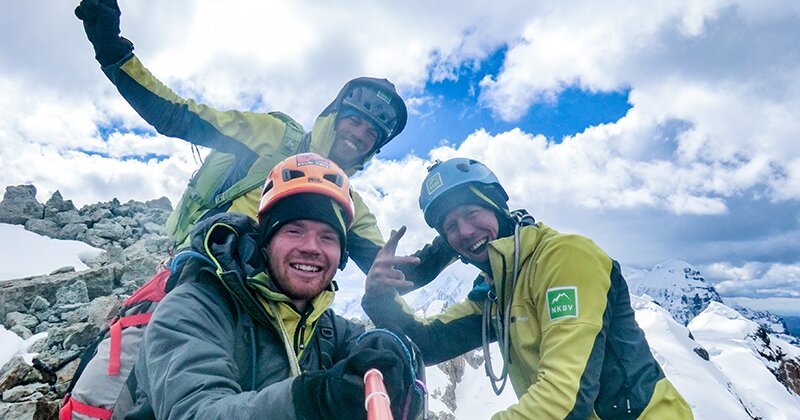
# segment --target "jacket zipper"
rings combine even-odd
[[[304,333],[306,328],[306,322],[310,311],[306,311],[301,317],[296,328],[294,338],[294,348],[295,354],[299,355],[300,351],[305,349],[304,337]]]

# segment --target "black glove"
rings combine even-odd
[[[394,366],[403,364],[402,360],[397,358],[392,352],[367,348],[363,348],[337,363],[330,369],[325,371],[305,372],[298,377],[292,385],[292,391],[295,410],[299,419],[347,420],[352,419],[366,419],[366,412],[364,407],[365,395],[363,376],[366,371],[374,367],[384,372]]]
[[[386,325],[366,332],[359,338],[357,343],[351,351],[351,355],[369,351],[379,351],[383,354],[390,354],[394,364],[387,366],[369,366],[378,368],[381,372],[390,398],[393,416],[395,420],[415,419],[421,414],[424,402],[423,389],[415,387],[416,379],[424,379],[424,364],[416,352],[416,348],[400,330],[393,325]],[[407,411],[405,405],[408,398],[409,407]]]
[[[82,21],[87,36],[95,51],[95,59],[104,67],[119,62],[131,53],[134,45],[128,40],[120,36],[120,18],[121,12],[116,0],[82,0],[75,10],[75,15]]]

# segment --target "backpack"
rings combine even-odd
[[[70,383],[60,409],[59,416],[61,420],[78,419],[111,419],[114,407],[120,395],[138,357],[140,343],[147,325],[158,304],[167,293],[167,284],[173,272],[170,268],[162,267],[150,280],[123,302],[118,312],[96,342],[85,349],[80,363]]]
[[[179,246],[186,240],[193,225],[211,215],[227,211],[234,200],[254,189],[262,187],[271,169],[279,162],[288,157],[307,150],[309,146],[304,142],[305,132],[302,126],[286,114],[279,112],[268,113],[283,122],[286,128],[280,144],[272,156],[266,157],[258,155],[246,148],[244,153],[229,153],[213,150],[193,176],[176,207],[166,222],[166,229],[170,238]]]
[[[150,319],[158,304],[178,283],[181,269],[190,258],[211,266],[215,266],[208,257],[196,251],[183,251],[174,256],[169,266],[162,265],[156,274],[122,303],[118,313],[95,342],[84,350],[80,363],[69,385],[59,413],[60,420],[81,419],[107,419],[121,417],[135,405],[136,379],[133,373],[134,366],[139,357],[140,344]],[[333,365],[335,350],[340,346],[332,313],[329,309],[318,321],[321,368],[328,369]]]

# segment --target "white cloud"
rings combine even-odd
[[[771,298],[794,298],[795,302],[800,302],[800,265],[760,263],[748,263],[741,266],[734,266],[724,263],[712,264],[708,269],[711,275],[724,280],[717,282],[716,287],[720,293],[733,297],[744,297],[753,296]]]
[[[749,262],[798,266],[800,177],[800,52],[795,45],[800,37],[800,3],[784,0],[749,2],[731,0],[610,2],[495,2],[490,7],[482,1],[321,3],[312,1],[185,1],[122,1],[122,33],[134,42],[137,54],[160,79],[179,93],[221,109],[283,110],[308,126],[347,79],[365,74],[391,79],[408,101],[415,119],[446,105],[442,98],[423,89],[428,82],[455,78],[504,46],[508,51],[500,69],[476,86],[480,102],[505,119],[520,118],[534,103],[552,101],[564,88],[576,86],[591,91],[629,91],[630,111],[619,121],[593,127],[562,140],[514,129],[500,134],[478,129],[466,139],[453,138],[426,156],[410,156],[399,162],[376,161],[353,181],[376,214],[384,234],[404,223],[411,229],[400,248],[411,252],[434,233],[422,223],[416,197],[426,164],[435,158],[467,156],[479,159],[495,170],[511,195],[513,207],[525,207],[553,227],[590,236],[616,256],[637,264],[655,264],[673,256],[699,265],[717,263],[740,267]],[[92,50],[72,10],[78,2],[17,2],[0,17],[0,176],[0,185],[35,183],[44,201],[56,189],[77,203],[167,195],[175,203],[196,165],[187,144],[156,135],[121,98],[94,62]],[[160,161],[131,160],[151,154],[168,157]],[[100,136],[108,127],[121,127],[123,132]]]

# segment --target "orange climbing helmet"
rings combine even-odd
[[[346,228],[350,227],[354,218],[354,209],[349,179],[342,169],[332,161],[314,153],[304,153],[289,157],[276,165],[268,176],[261,197],[259,209],[259,219],[279,201],[289,196],[304,193],[312,193],[324,195],[336,201],[344,211]]]
[[[341,251],[340,268],[344,268],[348,258],[346,243],[348,230],[354,221],[354,208],[349,180],[343,170],[332,161],[313,153],[305,153],[289,157],[276,165],[268,175],[261,197],[258,215],[260,240],[266,244],[282,225],[294,220],[303,219],[315,220],[326,223],[334,228],[339,235]]]

